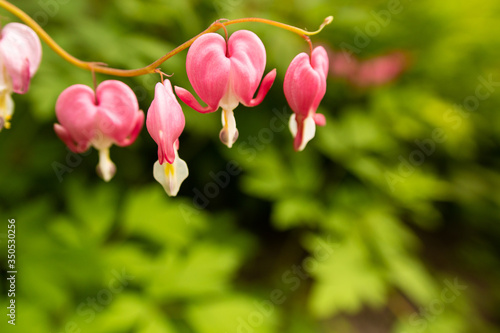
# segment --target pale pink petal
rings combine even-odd
[[[236,94],[238,100],[245,105],[250,105],[253,97],[261,80],[266,64],[266,53],[264,45],[258,36],[253,32],[246,30],[239,30],[232,34],[228,42],[228,56],[231,62],[231,78],[232,92]]]
[[[250,101],[251,102],[247,104],[243,103],[244,105],[252,107],[260,104],[263,100],[272,86],[274,82],[276,75],[276,69],[274,69],[268,73],[263,79],[256,97]]]
[[[329,66],[329,60],[328,55],[326,51],[322,46],[319,46],[315,48],[314,49],[311,56],[311,65],[313,69],[319,73],[323,73],[324,77],[326,78],[328,74]]]
[[[324,48],[320,46],[313,50],[311,59],[305,52],[297,55],[292,61],[285,75],[284,84],[284,90],[285,96],[291,107],[294,112],[306,117],[312,112],[315,112],[326,92],[326,76],[328,72],[328,56]]]
[[[132,123],[133,124],[132,129],[128,137],[127,136],[124,140],[115,142],[118,146],[124,147],[130,145],[135,142],[136,139],[142,129],[144,122],[144,117],[145,117],[143,112],[136,112],[136,116]]]
[[[86,151],[90,146],[90,141],[88,140],[75,141],[75,140],[66,129],[62,126],[58,124],[54,124],[54,130],[57,135],[67,146],[70,150],[76,153],[82,153]]]
[[[138,108],[138,103],[134,93],[127,85],[119,81],[111,80],[102,82],[97,88],[97,96],[90,87],[78,84],[70,87],[63,91],[56,102],[56,115],[60,124],[55,126],[56,134],[73,150],[86,150],[91,143],[98,149],[108,148],[113,143],[123,146],[131,144],[139,133],[144,121],[144,115]]]
[[[41,61],[42,49],[40,41],[35,32],[29,27],[23,24],[14,22],[6,25],[2,28],[0,39],[0,53],[1,59],[12,81],[12,88],[14,92],[21,94],[26,93],[29,88],[30,80],[36,72]]]
[[[285,96],[290,106],[295,113],[300,114],[306,118],[317,98],[318,92],[321,93],[322,87],[322,75],[318,74],[311,66],[309,56],[305,53],[301,53],[294,58],[289,67],[285,75],[284,84],[284,90]]]
[[[108,80],[101,83],[97,88],[96,93],[98,114],[95,120],[96,126],[104,136],[111,138],[116,143],[133,142],[127,139],[137,126],[136,118],[141,118],[137,99],[131,88],[123,82],[115,80]]]
[[[311,108],[315,113],[317,109],[326,92],[326,80],[328,72],[329,66],[329,61],[328,56],[325,49],[321,46],[314,48],[312,53],[311,60],[311,65],[314,70],[319,74],[321,78],[319,82],[319,86],[317,91],[313,102]]]
[[[216,111],[219,107],[218,103],[215,107],[208,105],[205,107],[201,106],[200,104],[194,96],[187,90],[181,87],[175,86],[175,91],[178,97],[187,105],[198,112],[203,113],[208,113]]]
[[[158,153],[159,163],[164,164],[167,160],[171,165],[175,161],[175,144],[184,129],[185,123],[185,118],[180,105],[174,95],[171,84],[169,80],[165,80],[163,84],[157,82],[155,89],[155,97],[149,109],[146,124],[149,133],[158,145]]]
[[[90,142],[96,134],[95,123],[95,119],[97,112],[97,108],[95,104],[95,96],[93,91],[89,86],[78,84],[65,89],[60,95],[56,103],[56,114],[58,121],[76,143],[80,146],[86,146],[82,143]]]
[[[324,115],[323,114],[319,114],[315,113],[313,117],[315,124],[319,126],[325,126],[326,124],[326,119]]]
[[[208,33],[198,38],[191,46],[188,52],[186,63],[187,75],[195,91],[198,95],[208,106],[204,112],[210,112],[206,110],[215,110],[219,107],[219,102],[226,91],[229,78],[231,64],[230,60],[226,57],[226,43],[223,37],[215,33]],[[191,105],[196,105],[188,94],[176,90],[180,99]],[[194,108],[197,110],[203,108]]]

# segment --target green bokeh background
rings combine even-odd
[[[81,59],[104,62],[115,68],[143,67],[196,34],[218,18],[263,17],[314,30],[330,14],[336,20],[311,41],[337,50],[346,45],[355,45],[359,32],[376,23],[380,29],[354,54],[362,60],[398,49],[409,54],[410,64],[399,80],[382,86],[360,89],[330,75],[325,98],[318,109],[328,120],[301,154],[294,152],[286,122],[290,114],[282,89],[284,75],[292,57],[308,48],[302,39],[290,32],[256,23],[228,27],[230,32],[245,28],[257,33],[267,47],[267,71],[277,67],[277,80],[263,104],[253,108],[240,107],[235,111],[240,137],[231,151],[219,142],[220,113],[200,115],[183,104],[187,125],[181,138],[180,155],[188,163],[190,174],[176,198],[169,198],[151,174],[157,147],[144,128],[134,146],[110,150],[118,172],[109,184],[96,177],[97,151],[82,156],[71,154],[53,132],[55,100],[62,90],[74,83],[92,84],[92,75],[65,62],[44,44],[44,59],[27,95],[14,95],[16,106],[11,129],[0,132],[0,241],[2,332],[183,333],[359,332],[365,333],[500,332],[500,172],[500,1],[488,0],[477,2],[419,0],[415,1],[230,0],[150,1],[128,0],[25,0],[13,2],[35,18],[60,45]],[[7,219],[16,219],[17,279],[17,326],[7,325]],[[143,111],[148,109],[158,74],[122,80],[135,90]],[[185,71],[185,51],[161,66],[174,84],[191,89]],[[493,80],[489,96],[469,111],[466,107],[483,80]],[[378,24],[373,12],[387,11],[392,6],[402,9],[384,25]],[[221,187],[213,180],[237,165],[242,169]],[[434,145],[432,152],[424,155],[417,141]],[[407,164],[417,154],[425,157],[421,164]],[[2,10],[2,24],[16,19]],[[446,136],[438,142],[432,138],[436,129]],[[54,168],[63,165],[68,171],[58,176]],[[112,78],[98,74],[98,81]]]

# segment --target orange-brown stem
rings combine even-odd
[[[332,16],[327,17],[321,25],[318,30],[311,32],[286,24],[262,18],[246,18],[224,21],[218,20],[212,24],[206,29],[196,36],[185,42],[147,66],[139,69],[128,70],[122,69],[111,68],[101,63],[83,61],[71,55],[61,47],[41,28],[39,24],[23,11],[6,0],[0,0],[0,7],[5,9],[17,17],[34,30],[43,41],[65,60],[74,65],[80,68],[91,71],[94,73],[99,73],[123,77],[132,77],[146,74],[155,73],[157,68],[167,60],[173,56],[188,48],[198,38],[202,35],[207,33],[214,32],[229,25],[241,23],[256,22],[267,24],[293,32],[302,36],[307,36],[314,35],[320,32],[324,27],[332,22],[333,18]]]

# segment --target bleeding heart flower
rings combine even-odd
[[[392,81],[402,74],[409,64],[408,56],[403,52],[399,51],[395,51],[366,60],[360,60],[349,52],[345,51],[329,52],[330,56],[330,74],[336,77],[345,79],[352,84],[361,88],[378,86],[383,85]]]
[[[137,98],[132,90],[123,81],[109,80],[101,83],[97,88],[95,93],[90,87],[79,84],[71,86],[62,92],[56,103],[56,115],[60,124],[54,124],[54,130],[61,140],[75,153],[85,152],[91,145],[99,151],[99,163],[97,167],[97,172],[105,181],[109,181],[114,175],[116,171],[116,167],[109,157],[109,148],[114,144],[121,146],[127,146],[133,143],[142,128],[144,120],[144,114],[139,110]]]
[[[155,179],[161,184],[168,195],[173,196],[177,195],[181,184],[188,177],[188,170],[186,162],[179,158],[178,154],[179,144],[178,140],[185,126],[185,118],[181,107],[173,93],[172,87],[170,81],[166,79],[163,84],[157,83],[155,89],[155,97],[148,111],[146,123],[147,129],[151,136],[158,145],[158,161],[154,164],[153,173]]]
[[[284,92],[287,100],[294,113],[291,117],[289,125],[291,133],[294,137],[294,148],[297,152],[303,150],[308,142],[314,137],[316,125],[323,126],[327,123],[324,115],[315,113],[326,91],[326,79],[329,65],[328,56],[325,49],[320,46],[314,49],[310,57],[305,53],[301,53],[293,59],[286,73],[284,81]]]
[[[404,71],[407,65],[407,58],[404,53],[396,51],[385,55],[380,56],[361,62],[357,71],[352,77],[352,82],[360,87],[375,86],[379,86],[395,80]]]
[[[23,94],[27,92],[29,88],[30,81],[37,70],[41,61],[42,49],[40,41],[35,32],[29,27],[20,23],[9,23],[2,28],[0,35],[0,129],[10,127],[9,121],[12,116],[14,108],[14,104],[11,97],[12,92]]]
[[[201,113],[215,112],[221,106],[223,110],[222,117],[223,128],[220,133],[220,140],[230,148],[238,137],[233,110],[241,103],[248,107],[260,104],[271,87],[276,76],[275,68],[265,76],[256,97],[253,98],[263,75],[266,63],[266,52],[262,41],[252,32],[245,30],[241,30],[232,34],[227,43],[221,35],[214,33],[208,33],[198,38],[189,49],[187,57],[187,75],[196,93],[208,106],[202,107],[191,93],[181,87],[174,87],[179,98],[192,108]]]

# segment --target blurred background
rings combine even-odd
[[[82,155],[72,154],[53,132],[55,101],[64,88],[77,83],[92,85],[92,75],[63,61],[44,44],[44,57],[27,95],[14,95],[16,106],[11,129],[0,132],[1,309],[7,314],[7,219],[16,219],[17,260],[16,327],[9,326],[2,312],[2,332],[205,333],[337,332],[341,333],[500,332],[500,146],[500,1],[488,0],[479,2],[390,0],[380,1],[191,0],[187,1],[91,0],[26,0],[13,2],[38,21],[60,45],[77,57],[127,69],[143,67],[206,28],[217,18],[264,17],[314,31],[328,14],[336,19],[311,41],[328,49],[331,61],[327,92],[318,110],[328,120],[303,152],[295,153],[287,123],[291,112],[283,95],[283,75],[294,56],[309,49],[303,39],[287,31],[257,23],[230,26],[227,30],[248,29],[258,34],[268,50],[266,72],[276,67],[279,76],[264,102],[255,108],[238,107],[235,112],[240,137],[231,151],[219,142],[220,113],[200,115],[182,103],[187,126],[180,140],[180,156],[188,163],[190,174],[176,198],[169,198],[151,174],[158,147],[144,129],[134,145],[124,148],[112,147],[111,157],[117,166],[117,174],[109,184],[96,177],[97,151]],[[134,89],[143,111],[149,108],[158,74],[122,80]],[[174,84],[192,90],[185,74],[186,50],[161,66]],[[2,10],[2,24],[17,20]],[[98,82],[113,78],[98,74]]]

